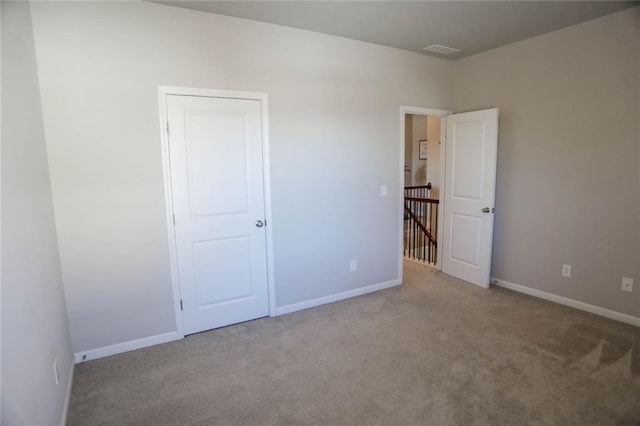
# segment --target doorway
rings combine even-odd
[[[440,270],[441,246],[437,241],[442,232],[441,216],[442,218],[442,205],[439,201],[444,182],[442,146],[444,135],[444,119],[451,111],[416,107],[402,106],[400,119],[401,127],[401,213],[400,236],[401,249],[400,258],[400,270],[402,270],[405,259],[427,264]]]
[[[403,256],[407,260],[420,262],[434,267],[438,261],[437,249],[438,245],[438,208],[440,203],[439,196],[442,185],[440,149],[442,133],[441,128],[442,117],[434,115],[423,115],[406,113],[405,119],[404,183],[403,248]]]
[[[401,107],[400,125],[401,131],[401,192],[404,196],[401,201],[400,246],[400,271],[406,257],[432,265],[441,271],[482,287],[489,288],[494,216],[498,129],[498,108],[454,114],[448,111],[414,107]],[[439,170],[428,158],[437,150]],[[438,149],[432,147],[437,138],[434,130],[439,125],[440,131]],[[438,187],[436,192],[431,180],[437,180]],[[427,130],[432,116],[432,134]],[[423,130],[425,121],[427,129]]]

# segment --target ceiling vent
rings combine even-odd
[[[450,55],[456,53],[461,52],[461,50],[449,47],[436,44],[430,46],[423,49],[424,51],[445,55]]]

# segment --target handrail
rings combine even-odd
[[[437,199],[426,198],[418,197],[412,197],[406,196],[404,197],[405,201],[414,201],[430,203],[435,204],[439,204],[439,200]]]
[[[404,208],[405,210],[416,223],[421,230],[426,234],[428,231],[426,227],[421,221],[417,215],[411,210],[409,206],[405,203]]]
[[[437,264],[438,208],[439,200],[429,198],[431,185],[416,187],[405,187],[404,206],[404,256],[410,259],[414,259],[432,264]]]
[[[437,242],[433,237],[431,231],[424,225],[420,219],[410,208],[407,204],[405,204],[404,209],[415,222],[418,226],[424,233],[435,247],[437,248]]]
[[[429,197],[432,187],[430,182],[425,185],[411,186],[404,186],[404,193],[405,197]]]

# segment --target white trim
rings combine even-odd
[[[423,107],[411,106],[401,106],[401,110],[402,110],[404,114],[408,114],[438,116],[443,116],[450,115],[454,112],[448,110],[428,108]]]
[[[273,237],[273,224],[272,211],[270,153],[269,122],[268,117],[268,95],[264,94],[261,100],[262,133],[263,137],[263,176],[265,217],[267,268],[267,273],[269,300],[269,313],[272,317],[276,315],[275,278],[275,267]]]
[[[75,364],[71,358],[69,377],[67,387],[65,400],[61,422],[61,426],[67,425],[68,416],[71,399],[71,395],[74,376],[75,370]]]
[[[444,117],[441,123],[441,134],[442,132],[442,126],[447,124],[445,119],[447,115],[451,115],[452,111],[446,110],[402,105],[400,108],[400,137],[399,182],[399,207],[400,211],[399,232],[399,256],[398,265],[400,282],[403,282],[403,262],[404,258],[403,254],[404,240],[404,178],[405,144],[405,115],[409,114]],[[441,157],[440,179],[441,183],[440,194],[443,194],[445,189],[444,170],[444,156],[445,138],[441,137],[440,159]],[[438,216],[439,220],[437,233],[442,236],[442,220],[443,198],[441,195],[438,210]],[[438,244],[437,253],[438,261],[434,267],[441,272],[442,244]]]
[[[172,284],[177,335],[179,339],[185,336],[180,303],[181,299],[177,261],[177,253],[175,229],[173,225],[173,208],[171,186],[170,161],[168,140],[166,128],[168,122],[166,100],[167,95],[194,96],[235,99],[258,100],[261,106],[263,175],[265,220],[267,224],[266,229],[267,275],[269,316],[276,316],[276,306],[273,244],[270,169],[270,152],[268,118],[268,95],[263,93],[192,88],[169,86],[158,86],[161,144],[165,201],[166,220],[168,233],[168,244],[170,259],[171,280]]]
[[[442,239],[444,226],[444,197],[447,186],[445,169],[446,171],[446,140],[447,116],[453,114],[449,112],[449,114],[442,116],[440,125],[441,127],[440,152],[440,174],[439,203],[437,212],[438,216],[437,235],[439,237],[440,241],[437,248],[437,258],[436,269],[442,272],[443,247],[444,237]]]
[[[4,316],[2,312],[2,296],[4,284],[2,277],[4,276],[2,258],[3,260],[2,251],[3,244],[0,243],[0,423],[2,420],[2,405],[3,398],[2,385],[2,354],[3,353],[2,346],[3,339],[2,337],[3,323],[2,319]],[[2,41],[2,6],[0,3],[0,81],[2,81],[2,73],[4,69],[3,60],[4,56],[1,51]],[[2,236],[2,198],[0,195],[0,242],[3,241]],[[3,120],[0,119],[0,153],[5,151],[2,149],[3,145],[2,134]],[[0,193],[2,186],[2,170],[1,166],[2,162],[0,160]],[[30,17],[31,15],[32,4],[28,3]],[[2,84],[0,84],[0,99],[2,99]],[[2,117],[2,102],[0,102],[0,117]],[[41,90],[38,86],[38,90],[40,97],[42,97]],[[40,113],[42,116],[42,106],[40,106]],[[33,32],[33,28],[31,28],[31,32]]]
[[[159,92],[163,97],[168,95],[210,97],[221,98],[254,100],[265,101],[267,98],[267,94],[255,92],[238,91],[211,89],[193,88],[173,86],[159,86]]]
[[[583,302],[561,296],[506,281],[491,277],[491,283],[498,285],[497,286],[560,304],[597,315],[632,325],[640,328],[640,318],[618,312]]]
[[[75,363],[79,363],[122,353],[152,346],[177,340],[181,338],[176,331],[166,333],[111,345],[86,351],[81,351],[74,354]]]
[[[279,307],[276,308],[276,315],[282,315],[318,306],[343,300],[393,287],[401,285],[402,281],[401,278],[389,281],[363,287],[314,299],[292,304]]]
[[[402,284],[403,280],[404,240],[404,197],[405,175],[404,171],[405,161],[405,114],[406,116],[405,108],[409,107],[400,106],[400,136],[399,175],[399,191],[398,195],[399,203],[399,227],[398,246],[399,250],[398,257],[399,255],[398,264],[398,278]]]
[[[168,141],[168,135],[166,129],[168,121],[166,102],[166,96],[173,92],[172,88],[159,86],[159,100],[161,145],[164,187],[166,220],[168,236],[167,240],[169,253],[170,272],[171,276],[173,298],[174,312],[177,334],[180,337],[184,337],[184,332],[182,314],[180,307],[181,299],[177,261],[177,253],[175,228],[173,225],[173,208],[171,186],[170,161]]]

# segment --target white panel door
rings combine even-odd
[[[178,272],[182,309],[184,333],[191,334],[268,315],[268,293],[263,179],[261,105],[260,100],[252,100],[189,96],[167,95],[167,104],[172,200],[174,209]]]
[[[493,230],[497,151],[498,109],[483,110],[446,116],[445,170],[444,222],[442,271],[482,287],[489,288]]]

